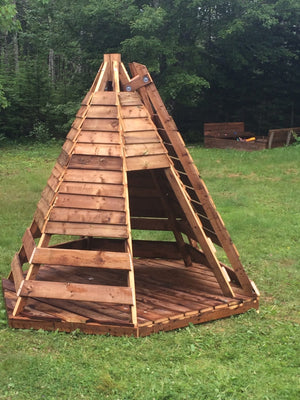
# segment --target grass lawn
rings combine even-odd
[[[0,400],[78,399],[163,400],[171,399],[220,400],[279,400],[300,398],[299,372],[300,348],[299,320],[300,198],[300,146],[251,153],[194,147],[190,150],[194,159],[239,252],[246,270],[261,291],[261,305],[259,315],[254,311],[227,319],[139,339],[84,335],[76,332],[70,334],[42,331],[8,329],[2,296],[0,296]],[[25,228],[30,225],[38,200],[60,150],[59,144],[0,148],[0,278],[8,276],[12,255],[19,249]]]

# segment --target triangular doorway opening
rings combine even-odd
[[[68,331],[78,329],[87,333],[144,336],[161,330],[165,331],[241,313],[251,308],[258,308],[259,293],[244,271],[238,253],[177,129],[166,109],[146,67],[132,62],[130,69],[133,78],[129,77],[119,54],[106,54],[91,89],[83,101],[39,202],[31,225],[24,234],[21,248],[12,261],[10,278],[2,281],[10,327]],[[214,245],[223,249],[231,266],[224,265],[217,258]]]

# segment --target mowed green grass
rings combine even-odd
[[[248,153],[231,150],[206,149],[194,147],[190,150],[213,199],[240,254],[247,273],[256,283],[261,293],[260,314],[253,311],[231,318],[138,339],[134,338],[84,335],[77,332],[70,334],[51,332],[8,329],[2,296],[0,307],[0,399],[13,400],[67,399],[162,400],[171,399],[228,400],[232,399],[277,400],[300,398],[299,375],[299,323],[300,153],[300,146]],[[30,225],[37,201],[60,151],[59,144],[0,148],[0,276],[7,277],[13,253],[19,249],[24,229]]]

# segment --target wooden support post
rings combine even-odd
[[[179,250],[182,255],[184,262],[187,267],[192,265],[192,261],[190,255],[187,250],[185,244],[184,240],[180,231],[178,230],[176,220],[171,206],[167,201],[162,191],[162,189],[155,175],[154,171],[151,171],[152,178],[154,182],[155,186],[157,190],[160,195],[160,199],[162,203],[164,209],[167,215],[169,224],[171,229],[173,232]]]
[[[27,299],[23,297],[19,296],[20,290],[21,292],[22,287],[22,283],[21,282],[19,290],[17,294],[19,297],[18,298],[15,307],[13,311],[13,316],[15,316],[19,314],[24,308],[26,304]],[[34,280],[37,274],[40,265],[35,264],[31,264],[28,270],[25,280]],[[42,234],[38,246],[37,245],[38,248],[43,247],[47,247],[50,241],[51,237],[51,235],[46,234]]]
[[[123,165],[122,169],[123,177],[123,185],[125,193],[125,208],[127,231],[128,233],[126,241],[126,250],[129,255],[130,269],[128,272],[127,281],[128,286],[132,289],[132,305],[130,305],[131,316],[131,320],[133,324],[137,330],[137,336],[138,334],[137,311],[136,299],[135,282],[134,276],[133,253],[132,240],[130,218],[129,200],[128,185],[127,174],[126,157],[125,150],[124,127],[124,122],[123,122],[120,110],[120,101],[119,97],[120,85],[119,69],[117,67],[117,63],[118,62],[114,61],[114,86],[117,93],[117,100],[118,114],[119,124],[120,146],[122,146],[123,151],[123,155],[122,159]]]
[[[168,113],[164,104],[153,82],[143,88],[147,94],[174,149],[200,201],[228,258],[246,295],[253,296],[253,289],[250,280],[245,272],[239,257],[238,251],[234,245],[220,215],[217,211],[212,199],[202,179],[200,178],[199,173],[189,153],[180,134],[177,129],[176,125],[172,118]],[[143,64],[133,63],[131,69],[140,75],[146,74],[148,70]]]
[[[171,186],[174,191],[181,206],[193,231],[214,273],[216,277],[225,296],[234,297],[234,294],[225,274],[216,257],[208,239],[205,234],[202,227],[199,219],[195,213],[183,188],[179,178],[176,173],[175,169],[172,166],[171,168],[165,169],[165,173]]]

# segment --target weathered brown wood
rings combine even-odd
[[[107,92],[95,92],[91,100],[91,105],[116,105],[116,94],[115,92],[111,92],[105,91]]]
[[[122,106],[120,109],[120,114],[122,118],[149,118],[149,115],[145,107],[143,106]]]
[[[113,286],[80,284],[56,282],[46,282],[27,280],[23,284],[20,295],[26,297],[50,298],[85,301],[100,302],[119,304],[132,304],[132,288]]]
[[[127,157],[140,156],[151,155],[166,154],[167,152],[162,143],[146,143],[146,142],[142,144],[130,144],[125,147],[125,152]]]
[[[115,144],[119,144],[119,134],[117,131],[113,132],[105,131],[87,131],[81,130],[77,138],[77,142],[80,143],[93,143],[98,144],[96,143],[110,144],[108,143]]]
[[[27,228],[22,239],[22,242],[25,250],[26,256],[29,262],[30,262],[31,257],[36,247],[36,245],[33,237],[31,233],[29,228]]]
[[[267,148],[267,139],[256,140],[254,141],[248,142],[244,142],[231,139],[216,138],[210,137],[205,137],[205,143],[204,143],[206,148],[225,148],[223,149],[229,148],[238,150],[253,151],[262,150]]]
[[[224,123],[205,123],[204,126],[204,136],[216,137],[225,138],[236,138],[240,136],[244,136],[245,135],[245,131],[244,122],[228,122]],[[248,136],[252,135],[253,134],[248,134]]]
[[[155,127],[155,126],[149,117],[145,118],[131,118],[123,119],[124,128],[124,132],[130,132],[134,131],[136,132],[141,131],[141,132],[149,130],[152,131]]]
[[[114,131],[118,131],[119,126],[119,122],[118,119],[112,119],[106,118],[108,119],[102,119],[86,118],[82,124],[82,130],[93,131],[93,130],[98,131],[108,131],[112,132]]]
[[[131,225],[132,229],[145,230],[150,230],[169,231],[170,227],[167,219],[165,217],[164,219],[160,218],[161,219],[154,218],[150,218],[132,217],[131,220]]]
[[[125,144],[127,145],[131,144],[146,143],[156,143],[160,142],[160,139],[157,133],[153,130],[148,130],[150,131],[129,132],[124,132]]]
[[[120,184],[109,184],[77,182],[67,182],[63,181],[59,188],[59,193],[78,194],[92,195],[96,196],[123,197],[124,195],[124,186]]]
[[[124,203],[124,198],[108,197],[71,194],[67,194],[59,193],[56,200],[55,207],[75,208],[88,209],[104,210],[117,211],[124,211],[125,204]]]
[[[33,258],[33,263],[40,264],[62,265],[87,267],[130,270],[130,263],[129,254],[125,253],[101,251],[81,250],[65,249],[45,248],[37,248]]]
[[[18,291],[21,283],[24,279],[21,262],[20,261],[19,255],[20,254],[16,253],[12,261],[11,266],[12,273],[14,281],[15,288],[16,292]]]
[[[118,111],[116,106],[110,106],[112,105],[107,106],[103,106],[94,105],[90,106],[86,115],[86,118],[117,118],[118,114],[117,115]]]
[[[117,171],[122,171],[122,161],[121,157],[100,156],[94,155],[96,156],[86,155],[80,155],[74,154],[71,158],[69,164],[69,168],[87,169]]]
[[[170,165],[169,160],[166,154],[163,154],[159,155],[155,155],[131,157],[127,157],[126,162],[127,170],[130,171],[149,169],[166,168]]]
[[[128,92],[130,93],[125,92],[121,92],[117,95],[119,96],[120,104],[122,106],[142,106],[143,104],[139,95],[137,92]]]
[[[90,223],[100,224],[125,225],[125,212],[115,211],[91,210],[71,208],[58,208],[54,207],[51,211],[49,215],[49,221],[75,222]]]
[[[112,171],[90,170],[86,169],[83,174],[82,169],[74,169],[71,168],[67,169],[64,177],[64,181],[69,182],[76,182],[97,183],[120,184],[122,184],[122,172],[118,171]]]
[[[177,259],[181,259],[181,255],[177,247],[175,242],[157,241],[133,240],[133,251],[134,257],[151,258],[164,258]]]
[[[119,145],[107,144],[94,144],[78,143],[74,149],[73,155],[74,154],[88,155],[107,156],[115,156],[120,157],[121,155],[121,150]]]
[[[86,236],[95,236],[113,238],[127,238],[128,234],[126,226],[119,225],[91,224],[83,223],[61,222],[55,222],[49,221],[45,227],[45,233],[52,234],[56,234]]]

